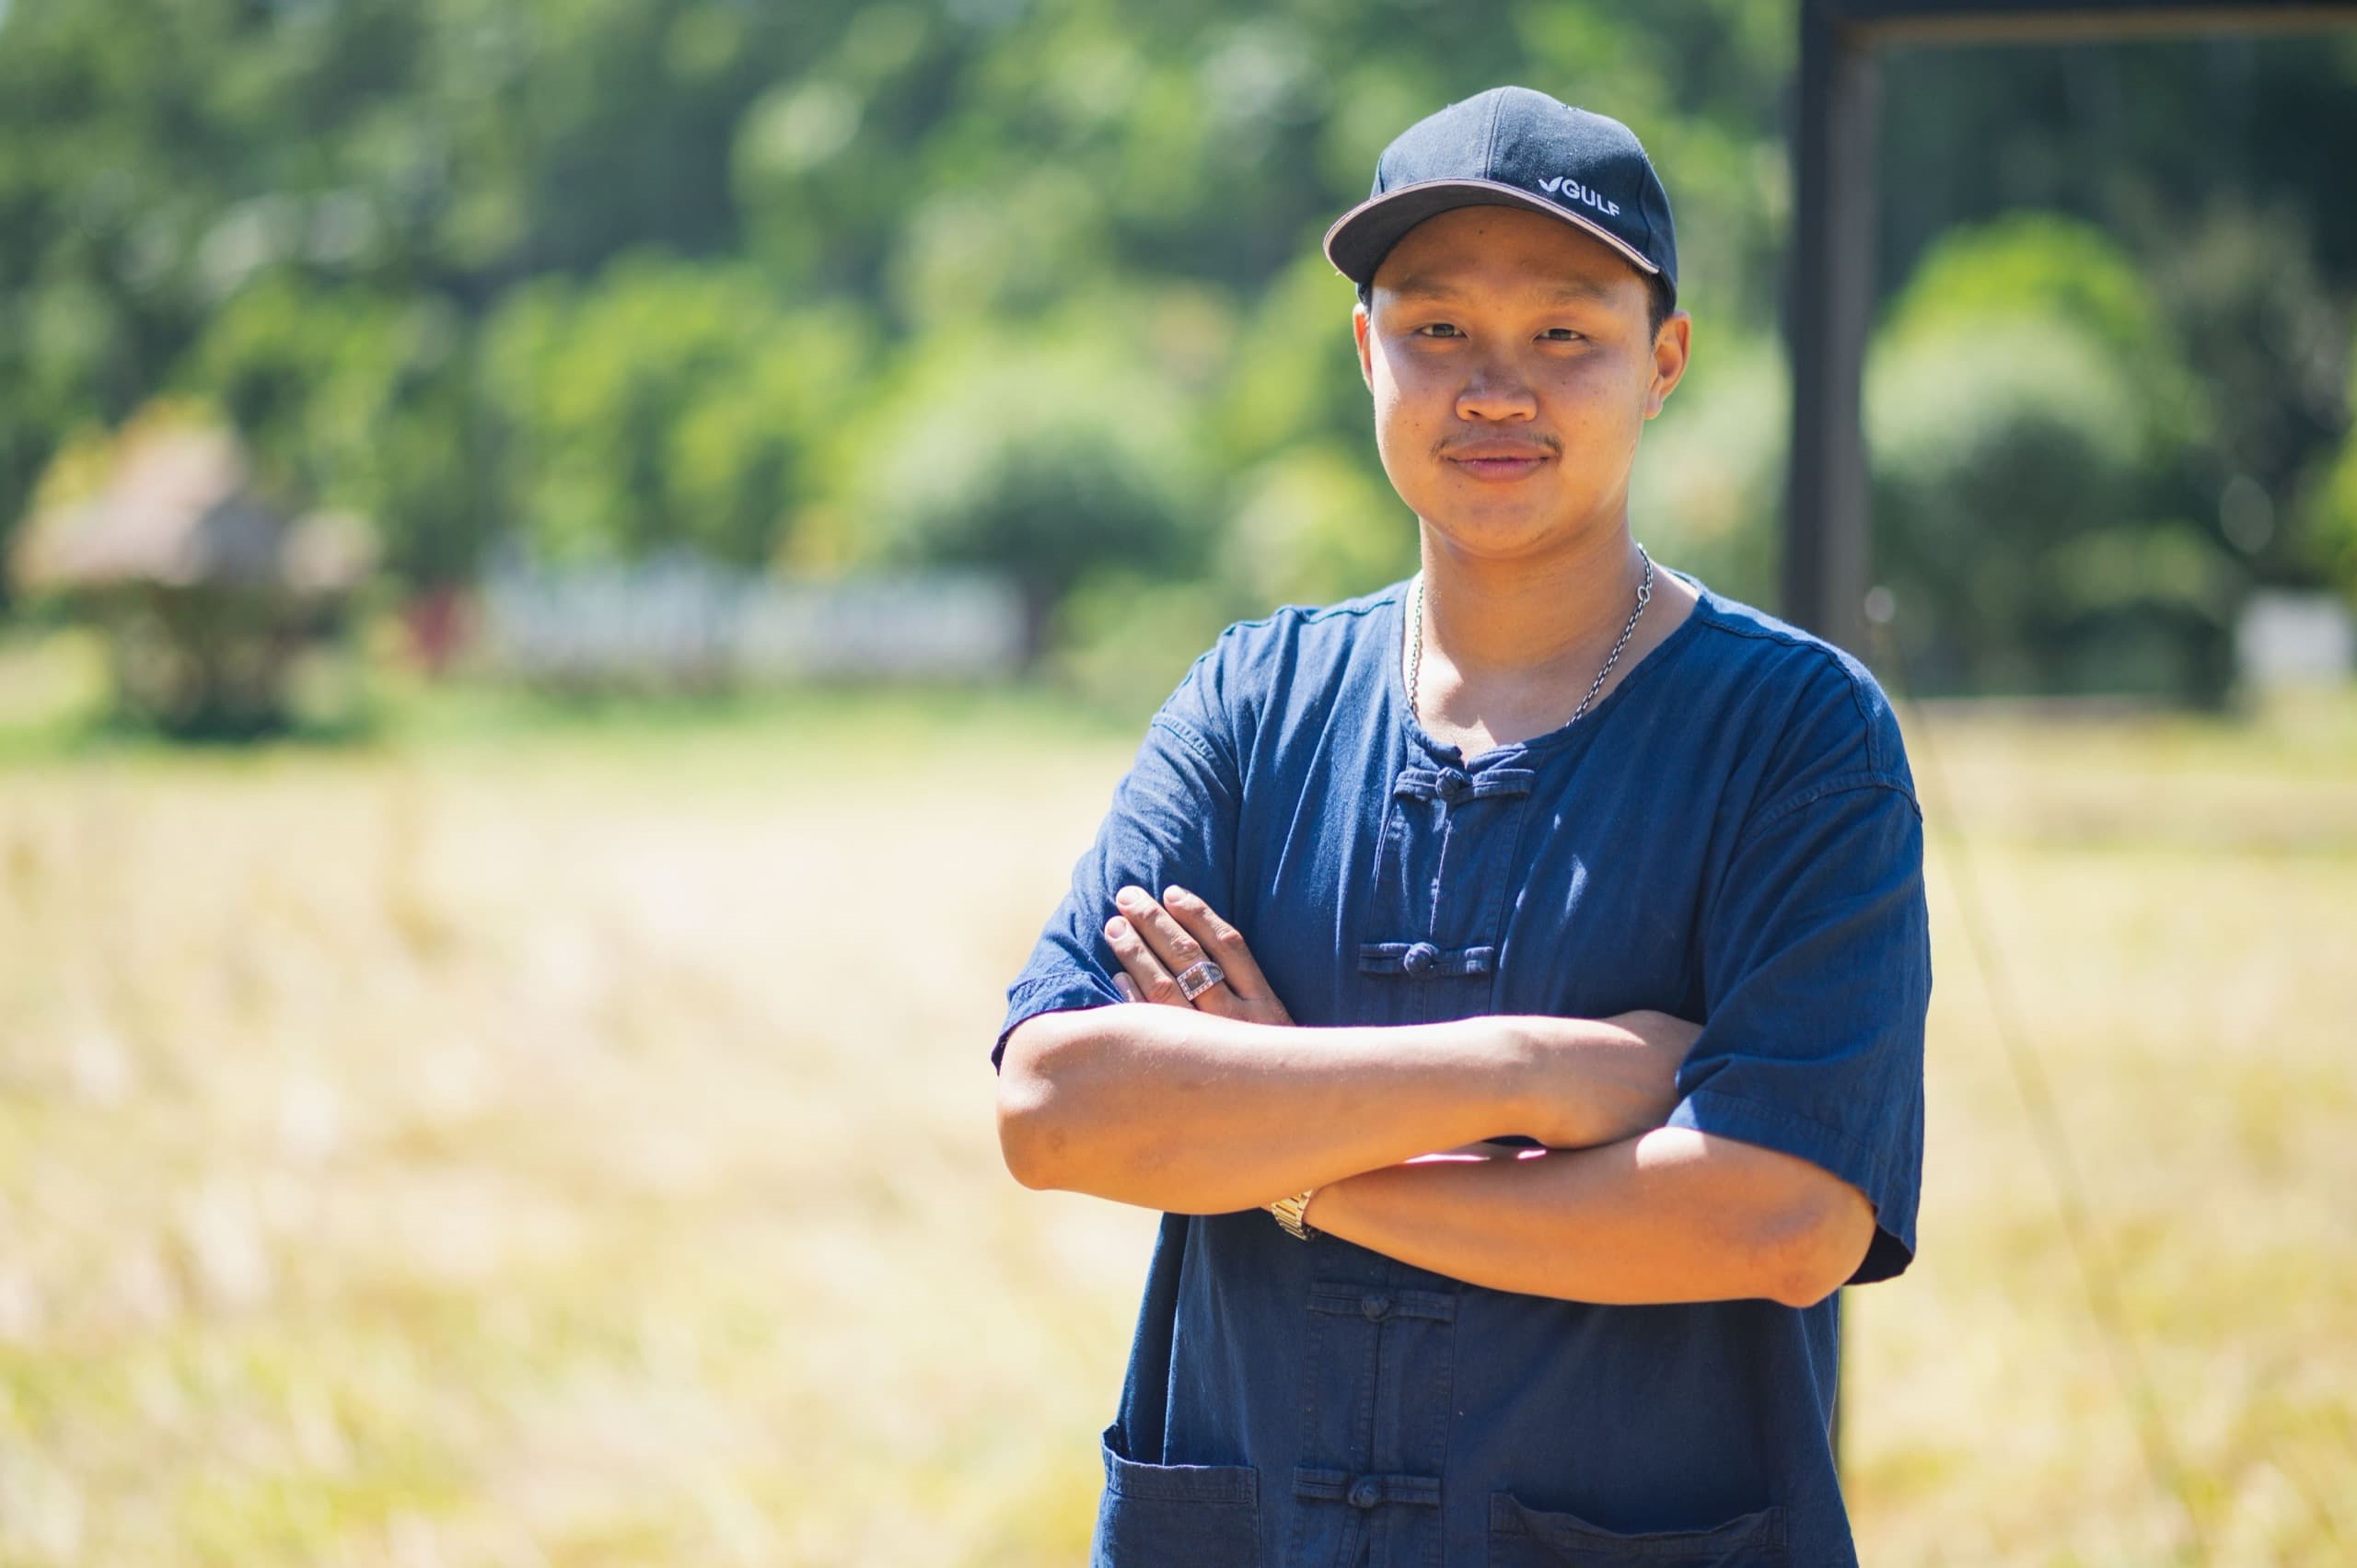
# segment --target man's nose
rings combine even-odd
[[[1457,397],[1456,412],[1461,420],[1497,422],[1536,417],[1535,399],[1527,381],[1512,365],[1497,358],[1487,358],[1472,366]]]

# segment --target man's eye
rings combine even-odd
[[[1434,337],[1457,337],[1463,335],[1452,323],[1443,322],[1435,322],[1427,324],[1415,330],[1416,335],[1429,335]]]
[[[1542,341],[1562,343],[1581,341],[1583,335],[1571,329],[1559,327],[1548,330],[1542,336]]]

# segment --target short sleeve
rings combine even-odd
[[[1120,966],[1101,935],[1118,889],[1133,883],[1155,894],[1173,882],[1195,891],[1218,910],[1234,910],[1231,886],[1240,785],[1215,647],[1200,656],[1149,725],[1132,764],[1120,781],[1091,845],[1074,865],[1070,888],[1049,919],[1024,968],[1008,989],[1008,1007],[991,1055],[994,1070],[1001,1067],[1007,1036],[1019,1023],[1040,1013],[1117,1003],[1111,978]]]
[[[1724,1135],[1809,1160],[1863,1191],[1874,1206],[1878,1230],[1851,1284],[1896,1276],[1913,1260],[1923,1139],[1923,1040],[1931,979],[1921,818],[1901,761],[1895,769],[1824,772],[1756,813],[1736,843],[1704,919],[1705,1024],[1678,1074],[1681,1099],[1668,1123]],[[1888,756],[1896,757],[1896,727],[1888,728]]]

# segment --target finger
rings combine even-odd
[[[1134,981],[1125,971],[1117,973],[1113,976],[1113,985],[1122,1001],[1130,1003],[1143,1002],[1143,997]]]
[[[1241,933],[1191,891],[1175,885],[1165,890],[1165,901],[1171,913],[1191,932],[1201,946],[1224,970],[1228,986],[1240,1000],[1256,1002],[1273,998],[1273,991],[1259,969]]]
[[[1140,888],[1125,887],[1117,892],[1115,903],[1172,975],[1182,973],[1207,956],[1202,944]]]
[[[1144,942],[1134,926],[1128,919],[1117,915],[1104,926],[1105,939],[1144,1001],[1183,1006],[1190,1005],[1167,970]]]

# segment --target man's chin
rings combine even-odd
[[[1458,553],[1471,558],[1504,562],[1544,556],[1573,541],[1585,531],[1578,515],[1538,513],[1536,508],[1501,506],[1475,508],[1457,506],[1420,514],[1427,526]]]

